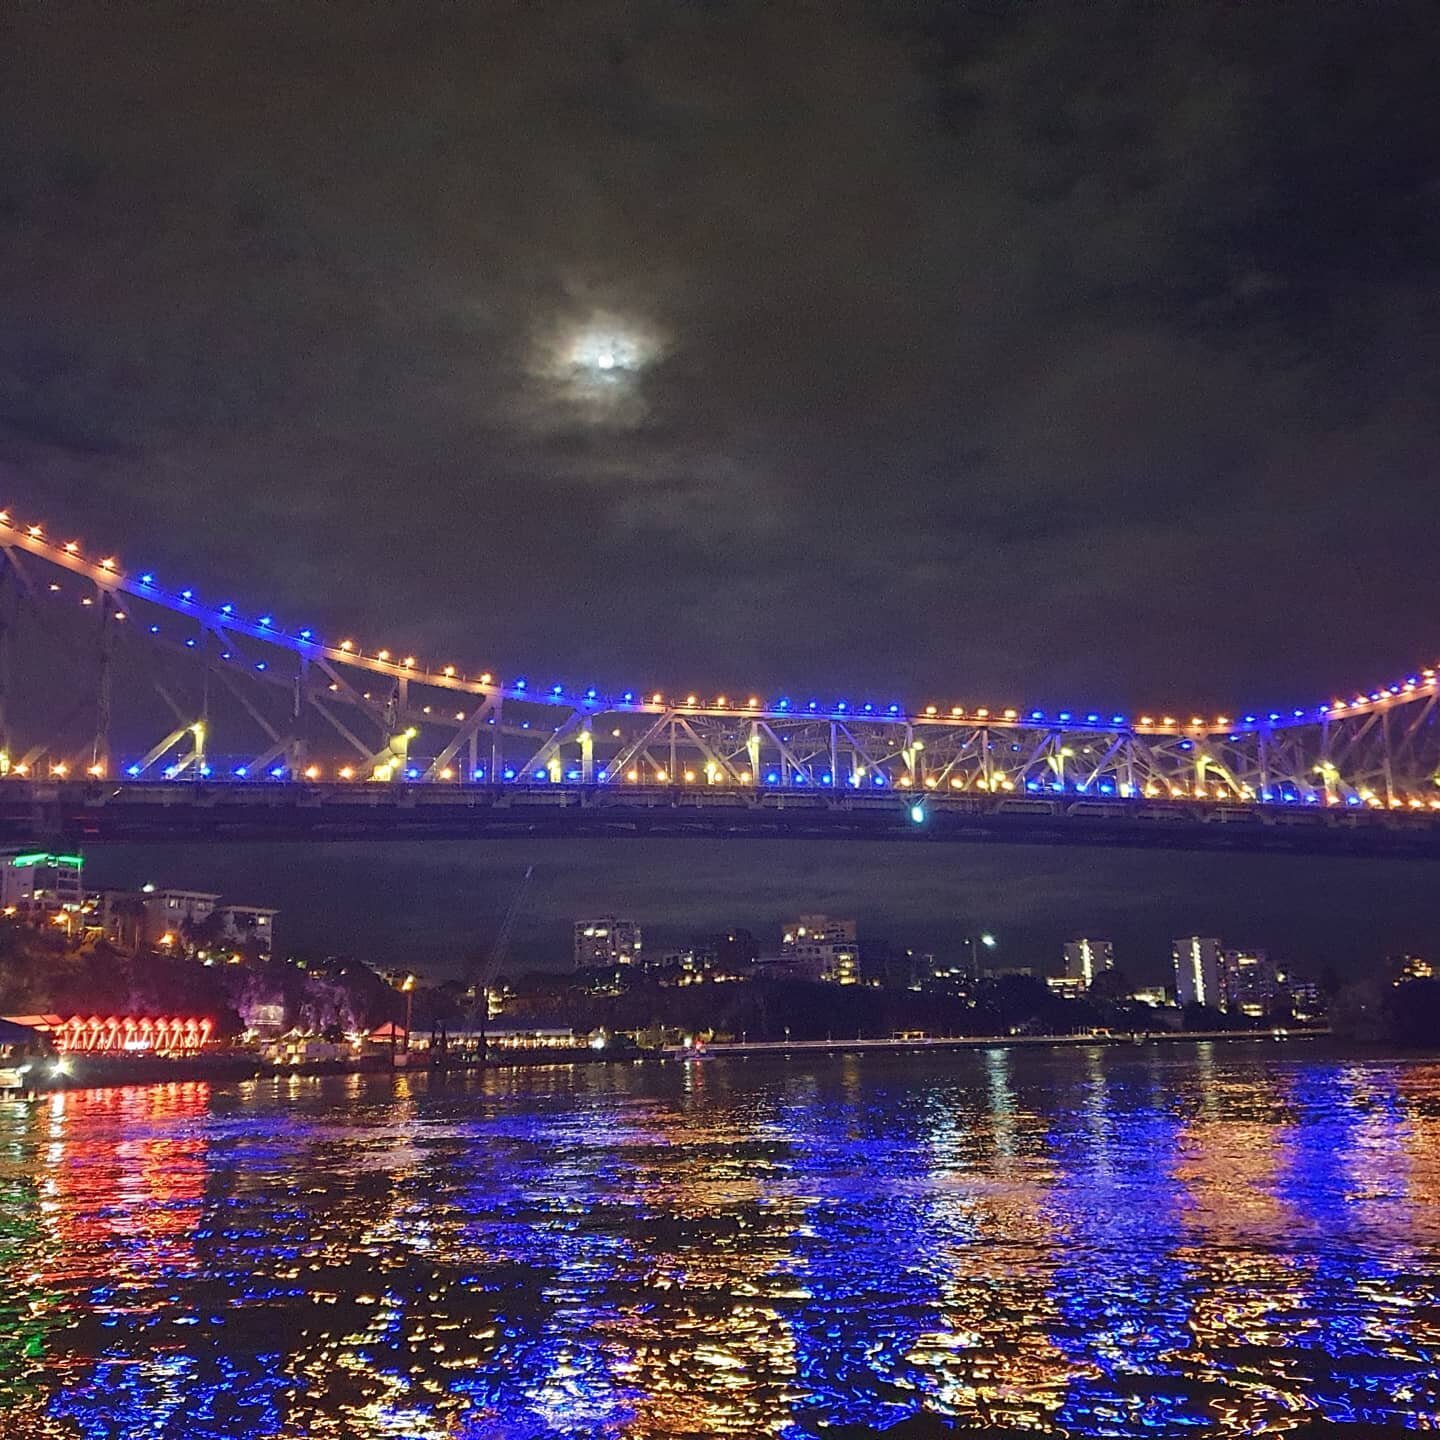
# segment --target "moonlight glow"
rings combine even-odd
[[[617,328],[593,327],[583,331],[570,341],[569,366],[575,378],[600,383],[619,384],[639,372],[650,357],[648,345],[636,335]]]

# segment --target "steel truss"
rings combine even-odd
[[[1242,716],[1107,715],[930,705],[920,708],[625,692],[619,697],[478,675],[284,629],[267,616],[245,616],[83,552],[0,514],[0,774],[135,781],[194,779],[230,783],[348,781],[378,785],[670,787],[692,791],[894,792],[916,806],[927,796],[1077,796],[1100,802],[1323,806],[1440,812],[1440,718],[1434,667],[1384,687],[1301,710]],[[33,625],[67,648],[82,677],[34,733],[18,735],[8,664],[18,634]],[[136,692],[144,691],[163,719],[139,721]]]

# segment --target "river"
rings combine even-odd
[[[840,1422],[884,1428],[922,1409],[968,1421],[1079,1435],[1232,1435],[1290,1428],[1308,1416],[1435,1426],[1440,1409],[1440,1061],[1355,1052],[1324,1042],[849,1056],[500,1070],[458,1078],[352,1076],[138,1087],[0,1103],[0,1435],[128,1440],[390,1440],[813,1436]]]

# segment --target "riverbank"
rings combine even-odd
[[[1235,1042],[1271,1042],[1330,1037],[1329,1027],[1288,1027],[1281,1029],[1254,1031],[1160,1031],[1141,1034],[1009,1035],[946,1037],[913,1036],[884,1039],[833,1039],[800,1041],[714,1042],[696,1048],[678,1048],[667,1052],[667,1058],[689,1061],[711,1058],[844,1053],[916,1053],[977,1049],[1162,1045],[1206,1041]]]
[[[722,1059],[787,1058],[862,1053],[905,1055],[972,1050],[1166,1046],[1204,1042],[1270,1044],[1330,1037],[1330,1029],[1286,1029],[1261,1031],[1169,1031],[1140,1035],[1083,1035],[854,1038],[798,1041],[715,1042],[702,1047],[667,1050],[510,1050],[483,1061],[447,1056],[443,1064],[432,1063],[423,1052],[370,1055],[286,1065],[269,1064],[250,1052],[236,1050],[171,1057],[147,1055],[69,1055],[37,1064],[27,1089],[37,1093],[204,1080],[219,1083],[259,1078],[390,1073],[462,1073],[482,1069],[551,1067],[624,1063],[695,1063]]]

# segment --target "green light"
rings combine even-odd
[[[68,855],[53,855],[46,852],[35,852],[14,857],[11,861],[12,867],[22,867],[40,865],[68,865],[78,868],[83,866],[83,857]]]

